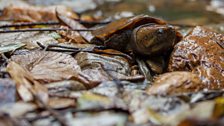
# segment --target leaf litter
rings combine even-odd
[[[182,32],[185,28],[173,29],[177,26],[168,26],[164,20],[141,15],[130,18],[126,17],[108,24],[96,18],[91,15],[87,18],[83,18],[66,7],[42,7],[23,4],[25,5],[10,5],[5,7],[1,16],[2,20],[10,19],[7,25],[0,27],[1,31],[7,30],[34,29],[36,30],[27,32],[4,33],[0,34],[0,45],[1,60],[0,71],[1,75],[0,84],[0,125],[12,126],[16,125],[39,126],[59,125],[68,126],[137,126],[141,125],[158,126],[199,126],[202,124],[206,126],[212,125],[216,126],[223,125],[224,106],[223,76],[223,34],[212,31],[202,26],[195,27],[187,34]],[[171,47],[168,45],[166,50],[164,50],[164,42],[154,38],[159,37],[176,44]],[[95,41],[98,36],[106,36],[105,41]],[[37,31],[45,28],[51,28],[53,31]],[[120,50],[119,44],[125,45],[125,50]],[[144,30],[145,28],[149,30],[145,34]],[[142,30],[141,34],[137,33],[138,30]],[[49,21],[56,21],[56,23],[49,23]],[[169,37],[171,36],[176,37],[175,39]],[[27,21],[30,26],[26,26]],[[155,32],[157,28],[161,30]],[[135,48],[133,44],[139,46]],[[153,53],[154,49],[158,53]],[[182,33],[184,37],[179,36]],[[139,45],[139,41],[143,46]]]

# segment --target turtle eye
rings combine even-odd
[[[164,30],[160,28],[160,29],[157,30],[157,34],[160,35],[162,35],[164,32]]]

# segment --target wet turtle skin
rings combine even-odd
[[[163,53],[172,48],[177,41],[178,41],[182,38],[180,34],[171,26],[166,23],[165,21],[145,15],[139,15],[134,17],[121,19],[117,21],[111,23],[92,32],[95,37],[91,42],[95,44],[102,44],[107,47],[115,49],[122,51],[132,50],[135,53],[143,55],[154,55]]]

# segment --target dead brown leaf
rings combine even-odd
[[[54,52],[40,51],[36,51],[29,54],[23,55],[18,55],[12,56],[11,60],[19,64],[25,68],[30,72],[33,77],[33,79],[41,83],[46,84],[44,83],[56,82],[66,80],[74,80],[78,81],[82,83],[88,88],[89,88],[95,85],[100,81],[98,79],[97,82],[92,82],[89,77],[82,73],[80,66],[78,65],[76,60],[70,55],[62,53]]]
[[[69,31],[69,29],[66,31],[59,31],[57,32],[67,40],[67,38],[69,42],[80,44],[85,44],[88,42],[78,33],[80,32],[74,31]],[[64,28],[63,26],[62,28]]]
[[[85,27],[77,21],[73,20],[74,19],[67,17],[69,16],[62,15],[57,9],[57,16],[59,21],[60,21],[72,29],[88,29]],[[93,37],[94,37],[90,31],[86,31],[88,32],[76,32],[76,35],[77,33],[79,34],[86,40],[88,41],[86,42],[90,42]],[[75,34],[75,31],[73,31],[74,32]]]
[[[74,76],[78,76],[78,73],[82,71],[81,70],[77,63],[77,61],[71,56],[70,55],[56,52],[49,52],[41,51],[37,51],[26,55],[20,55],[12,56],[11,60],[19,64],[28,70],[32,75],[34,79],[39,81],[42,82],[54,82],[63,80],[67,80],[73,77]]]
[[[48,101],[48,92],[46,87],[42,85],[37,81],[34,78],[29,71],[28,71],[15,62],[12,61],[8,64],[7,69],[7,70],[16,84],[17,91],[22,99],[22,100],[28,102],[26,101],[31,101],[35,100],[35,97],[37,97],[45,103]]]

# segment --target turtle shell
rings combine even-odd
[[[112,22],[105,26],[95,30],[92,32],[94,36],[102,41],[104,41],[108,39],[108,38],[114,34],[121,32],[121,31],[129,29],[129,30],[144,24],[151,23],[160,24],[162,25],[167,23],[164,21],[163,20],[148,16],[149,15],[139,15],[134,17],[128,18],[123,18],[119,20]]]

